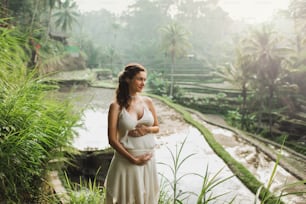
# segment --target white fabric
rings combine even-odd
[[[117,152],[115,153],[109,168],[106,180],[106,204],[157,204],[159,196],[159,187],[154,154],[155,140],[154,135],[149,134],[139,137],[132,137],[127,135],[128,131],[134,129],[137,124],[144,124],[150,126],[155,122],[152,114],[147,107],[144,107],[143,116],[138,120],[136,120],[130,116],[126,109],[123,108],[119,116],[118,126],[119,132],[119,140],[130,153],[136,156],[151,152],[154,156],[146,164],[141,166],[133,164]]]

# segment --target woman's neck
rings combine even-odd
[[[131,99],[133,99],[137,98],[138,94],[136,93],[131,94],[129,95]]]

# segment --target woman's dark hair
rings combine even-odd
[[[135,75],[136,75],[140,72],[145,71],[147,70],[141,65],[136,63],[133,63],[126,65],[124,69],[119,75],[119,82],[118,86],[116,90],[116,99],[121,108],[123,107],[128,108],[129,104],[129,100],[131,97],[129,94],[129,87],[127,81],[127,79],[133,79]]]

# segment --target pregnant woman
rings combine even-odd
[[[114,148],[115,152],[110,166],[108,172],[106,180],[106,204],[157,204],[159,196],[159,187],[154,154],[155,140],[153,133],[157,133],[159,130],[158,122],[155,109],[151,99],[149,97],[141,96],[139,93],[143,90],[147,76],[145,68],[139,64],[128,64],[119,75],[119,84],[116,91],[116,100],[110,106],[108,116],[108,136],[109,144]]]

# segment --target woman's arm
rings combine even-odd
[[[109,143],[115,150],[126,158],[131,162],[138,165],[142,165],[146,163],[147,161],[151,159],[152,155],[153,154],[147,154],[135,157],[128,152],[120,142],[117,136],[118,119],[119,117],[120,110],[120,106],[115,102],[114,102],[110,105],[108,115],[108,137]]]
[[[156,112],[154,105],[152,101],[153,100],[147,97],[142,98],[144,99],[145,104],[148,108],[152,114],[153,116],[154,121],[152,126],[148,126],[143,124],[138,124],[135,128],[135,129],[129,131],[128,135],[134,137],[139,137],[152,133],[158,133],[159,131],[159,124]]]
[[[159,131],[159,124],[156,112],[152,99],[148,97],[145,97],[145,100],[146,104],[151,112],[153,116],[154,120],[154,122],[152,126],[148,127],[147,128],[148,133],[158,133]]]

